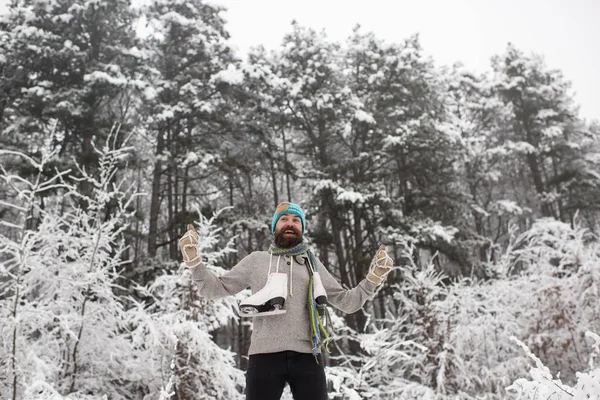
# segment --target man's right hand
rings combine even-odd
[[[179,247],[181,252],[183,256],[183,260],[188,267],[194,267],[201,263],[201,258],[198,250],[199,236],[197,232],[192,224],[187,224],[187,230],[183,236],[179,240]]]

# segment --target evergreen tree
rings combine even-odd
[[[560,176],[565,168],[565,161],[580,157],[577,140],[579,136],[576,131],[577,123],[576,113],[569,90],[571,84],[565,80],[559,70],[548,70],[540,56],[527,56],[510,44],[504,55],[494,57],[492,64],[497,77],[497,89],[502,100],[511,107],[512,113],[509,120],[511,131],[510,139],[522,148],[522,164],[518,177],[530,183],[524,187],[526,196],[521,203],[534,210],[541,216],[550,216],[564,220],[570,218],[565,213]]]
[[[518,203],[519,193],[515,193],[515,181],[511,179],[511,173],[519,163],[521,156],[520,147],[510,140],[508,128],[511,108],[505,105],[498,97],[491,80],[485,75],[475,75],[457,63],[447,74],[447,102],[448,111],[445,129],[454,134],[458,142],[456,168],[463,193],[463,203],[462,225],[467,239],[465,243],[471,248],[470,252],[474,258],[474,264],[482,264],[496,257],[507,242],[510,224],[516,222],[524,223],[529,215]],[[480,276],[486,276],[489,272],[480,270],[475,271]]]
[[[190,198],[201,196],[223,189],[218,182],[205,181],[213,172],[212,167],[218,160],[225,128],[226,102],[220,91],[221,85],[227,85],[229,76],[225,73],[234,62],[233,54],[226,43],[228,35],[224,28],[224,21],[219,14],[220,8],[200,1],[166,1],[158,0],[151,3],[144,11],[148,33],[143,41],[144,51],[148,58],[146,66],[150,84],[143,93],[145,105],[143,123],[154,147],[152,160],[151,194],[148,240],[148,253],[151,257],[158,254],[158,249],[165,245],[169,259],[178,259],[176,240],[182,229],[189,220]]]
[[[30,154],[39,154],[41,143],[50,143],[59,153],[59,163],[68,166],[73,155],[79,164],[87,168],[97,166],[96,154],[93,150],[93,143],[102,143],[114,124],[127,125],[130,110],[129,105],[131,88],[135,87],[134,73],[137,60],[134,44],[133,13],[127,0],[111,0],[95,2],[57,0],[53,1],[28,0],[21,2],[12,2],[2,25],[2,47],[7,50],[3,57],[2,88],[7,97],[1,112],[2,141],[7,145]],[[123,126],[120,132],[125,136],[129,130]],[[122,142],[124,137],[118,137],[117,142]]]

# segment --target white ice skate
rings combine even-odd
[[[260,290],[246,299],[240,302],[239,308],[241,317],[254,317],[272,315],[282,314],[287,312],[283,308],[287,295],[288,274],[284,273],[273,273],[269,275],[266,285]]]
[[[317,304],[318,305],[324,305],[328,304],[327,295],[327,294],[322,283],[321,277],[320,277],[319,273],[315,271],[313,274],[314,290],[314,297]]]

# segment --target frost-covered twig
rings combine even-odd
[[[531,370],[530,374],[533,379],[531,382],[524,379],[519,379],[505,390],[516,392],[522,399],[549,399],[556,395],[556,400],[563,399],[565,395],[572,399],[575,394],[575,390],[564,384],[558,379],[554,379],[548,368],[542,362],[538,357],[534,355],[524,343],[513,336],[510,339],[515,342],[521,347],[528,357],[534,360],[536,367]],[[535,393],[532,398],[532,392]]]
[[[169,379],[167,383],[164,388],[161,388],[159,400],[168,400],[176,393],[173,391],[173,387],[175,378],[175,368],[177,348],[179,342],[177,339],[174,346],[173,355],[170,365],[170,374]]]

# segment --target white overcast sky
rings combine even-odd
[[[232,42],[243,53],[253,46],[261,44],[268,48],[278,47],[284,34],[290,31],[291,21],[295,19],[302,25],[325,31],[331,39],[342,40],[349,36],[357,22],[365,31],[371,31],[384,40],[398,42],[412,34],[419,33],[424,50],[439,64],[450,64],[461,60],[467,67],[479,72],[489,69],[490,57],[503,52],[510,41],[527,53],[535,52],[544,56],[548,66],[562,70],[566,78],[572,82],[575,102],[581,106],[581,117],[600,120],[600,0],[332,0],[209,0],[211,4],[220,4],[228,9],[224,14]],[[9,0],[0,0],[1,9]]]

